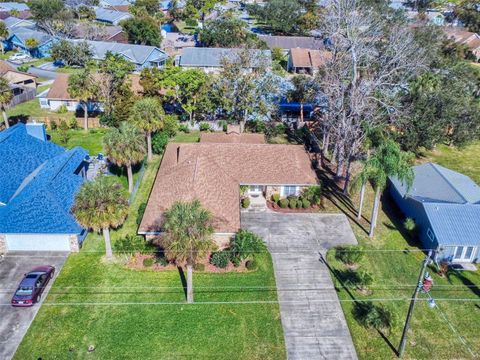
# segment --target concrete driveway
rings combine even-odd
[[[272,256],[280,306],[281,318],[286,344],[288,359],[302,360],[319,359],[357,359],[355,350],[343,312],[327,267],[322,261],[327,249],[340,244],[356,244],[357,242],[346,217],[340,214],[290,214],[267,212],[242,212],[241,218],[242,226],[260,235],[265,239]]]
[[[60,271],[68,255],[67,253],[49,252],[39,252],[35,253],[25,252],[13,252],[7,254],[0,263],[0,359],[5,360],[11,359],[37,313],[40,307],[41,303],[37,304],[29,308],[14,308],[9,305],[12,296],[24,274],[37,266],[44,265],[54,265],[56,269],[54,279],[50,280],[49,284],[43,293],[41,302],[45,299],[48,292],[56,277]]]

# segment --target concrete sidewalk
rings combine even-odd
[[[269,212],[259,213],[242,213],[242,227],[261,235],[266,241],[272,256],[280,306],[282,324],[284,331],[288,359],[357,359],[355,350],[343,312],[327,267],[322,261],[322,257],[328,248],[336,245],[357,243],[347,219],[344,215],[316,214],[288,214]]]

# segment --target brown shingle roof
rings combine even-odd
[[[230,133],[217,132],[215,133],[202,133],[200,137],[200,142],[215,143],[240,143],[261,144],[265,144],[265,138],[263,134],[247,133],[242,133],[240,134],[232,132]]]
[[[4,61],[2,60],[0,60],[0,74],[4,74],[9,71],[15,71],[17,70],[10,65]]]
[[[327,51],[323,50],[313,50],[301,48],[292,48],[290,51],[291,62],[294,67],[309,68],[317,68],[324,65],[331,57],[331,53]]]
[[[233,143],[201,143],[182,144],[172,143],[168,145],[151,194],[138,233],[158,233],[161,228],[163,213],[177,201],[190,201],[198,198],[204,206],[212,212],[214,219],[214,227],[217,232],[233,233],[239,229],[240,225],[239,196],[239,188],[240,184],[274,185],[295,184],[299,185],[314,184],[318,182],[309,157],[302,146],[296,145],[284,145]]]

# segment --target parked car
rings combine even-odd
[[[35,268],[24,276],[11,300],[11,305],[18,307],[26,307],[31,306],[35,303],[40,301],[43,292],[49,281],[54,275],[55,267],[51,266],[41,266]]]
[[[9,60],[12,61],[22,61],[30,59],[30,55],[29,55],[25,53],[19,53],[21,52],[17,53],[16,53],[9,57]]]

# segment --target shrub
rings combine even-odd
[[[59,114],[64,114],[68,112],[68,109],[66,105],[63,104],[55,111]]]
[[[363,258],[364,254],[361,250],[362,250],[362,248],[357,246],[347,246],[343,247],[338,247],[336,250],[335,257],[339,260],[348,265],[352,265],[357,263]]]
[[[30,66],[28,65],[21,65],[17,67],[17,70],[21,72],[28,72]]]
[[[185,25],[189,27],[196,27],[198,24],[197,20],[192,18],[187,18],[185,21]]]
[[[280,199],[280,194],[276,193],[272,194],[271,198],[273,202],[278,203]]]
[[[228,128],[228,124],[227,121],[223,120],[219,120],[221,121],[218,121],[218,127],[219,125],[222,129],[222,131],[226,132]]]
[[[290,200],[289,198],[289,206],[291,209],[295,209],[297,206],[297,202],[299,201],[295,198],[291,198]]]
[[[114,251],[124,254],[131,255],[137,252],[144,252],[150,247],[142,236],[134,235],[127,235],[127,237],[121,238],[114,242],[113,247]]]
[[[265,252],[266,250],[266,246],[262,238],[254,233],[250,231],[241,229],[230,242],[230,248],[232,253],[232,257],[237,257],[242,260],[255,256],[256,253]]]
[[[69,138],[70,140],[70,136],[68,132],[69,128],[68,125],[65,120],[61,120],[59,126],[59,135],[60,141],[63,145],[67,145]]]
[[[246,193],[249,188],[249,186],[247,185],[240,185],[240,194],[243,195]]]
[[[190,130],[188,126],[184,124],[178,126],[178,130],[185,133],[190,133]]]
[[[199,124],[199,130],[202,131],[211,131],[211,129],[210,124],[203,122]]]
[[[78,128],[78,125],[76,117],[72,117],[68,122],[68,124],[67,124],[69,128],[70,129],[74,130]]]
[[[375,305],[370,301],[363,302],[356,302],[353,309],[353,314],[356,320],[362,325],[367,328],[371,328],[379,330],[389,330],[395,325],[396,319],[395,315],[390,309],[386,308],[383,304]]]
[[[159,255],[155,257],[155,263],[160,264],[162,266],[168,266],[169,264],[169,262],[167,258],[162,254]]]
[[[247,208],[250,206],[250,200],[247,196],[247,198],[243,198],[241,201],[241,204],[242,208],[246,209]]]
[[[236,256],[232,256],[231,259],[231,261],[234,266],[235,267],[239,267],[241,263],[242,259],[241,261],[240,257]]]
[[[195,265],[194,263],[193,269],[196,271],[205,271],[205,265],[201,263],[196,263]]]
[[[147,203],[141,203],[138,209],[137,213],[136,224],[139,225],[140,225],[141,222],[147,205]]]
[[[155,133],[152,138],[152,149],[155,154],[162,154],[164,151],[168,143],[169,139],[169,138],[168,134],[164,131],[160,131],[160,132]]]
[[[311,202],[311,204],[320,205],[321,201],[321,197],[322,193],[320,184],[315,186],[310,186],[304,189],[301,196]]]
[[[252,260],[248,260],[245,265],[247,269],[252,271],[257,269],[258,267],[258,265],[255,259],[250,259]]]
[[[279,199],[279,204],[281,208],[287,208],[289,204],[289,200],[287,199],[281,199],[280,201]]]
[[[178,120],[176,116],[174,115],[166,115],[164,121],[162,132],[165,132],[170,138],[175,136],[179,128]]]
[[[145,258],[143,261],[143,266],[145,267],[149,267],[153,266],[154,262],[154,259],[152,258]]]
[[[53,131],[57,129],[58,128],[58,124],[57,123],[53,118],[50,122],[50,129]]]
[[[416,228],[416,224],[414,220],[412,218],[408,217],[407,217],[404,222],[404,224],[403,224],[405,229],[410,232],[414,232],[414,231]]]
[[[215,266],[223,269],[227,267],[229,263],[230,259],[230,253],[227,251],[223,250],[218,252],[213,253],[210,259],[210,263]]]
[[[302,207],[305,209],[307,209],[311,207],[311,205],[310,201],[306,199],[302,199]]]
[[[362,270],[358,271],[353,270],[349,269],[344,271],[337,271],[337,276],[345,285],[355,287],[360,290],[364,290],[373,283],[373,278],[372,274],[367,271]]]

